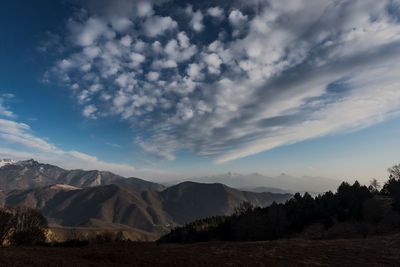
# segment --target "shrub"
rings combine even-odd
[[[46,232],[48,228],[47,220],[45,218],[41,213],[39,209],[32,208],[24,206],[18,206],[14,207],[8,207],[0,208],[0,222],[1,244],[20,245],[32,245],[42,243],[44,243],[46,239]]]
[[[11,233],[12,225],[12,215],[11,211],[7,208],[0,208],[0,246],[7,242],[9,237]]]

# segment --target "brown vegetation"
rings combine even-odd
[[[47,221],[41,213],[40,210],[24,206],[17,206],[15,207],[6,207],[0,208],[0,245],[32,245],[46,242],[46,234],[48,226]]]
[[[363,239],[313,240],[295,239],[255,242],[218,242],[181,245],[174,244],[158,245],[150,243],[123,242],[98,244],[81,247],[16,247],[0,249],[0,266],[398,266],[400,262],[400,234],[375,237]]]

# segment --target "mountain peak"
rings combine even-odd
[[[11,190],[18,189],[22,190],[39,187],[48,186],[56,184],[62,184],[82,188],[103,185],[116,184],[140,190],[151,190],[160,191],[166,188],[162,185],[137,178],[126,178],[109,172],[94,170],[89,171],[83,170],[66,170],[56,166],[44,163],[40,163],[33,159],[28,159],[12,164],[7,164],[7,167],[1,168],[0,173],[0,190]],[[14,161],[7,160],[7,163]],[[3,163],[0,167],[5,165],[6,163]]]
[[[35,165],[39,165],[40,163],[31,158],[32,159],[21,161],[18,162],[24,165],[30,165],[28,166]]]
[[[5,159],[0,159],[0,168],[6,165],[11,164],[13,164],[17,162],[9,158],[3,158]]]

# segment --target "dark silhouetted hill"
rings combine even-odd
[[[190,182],[185,182],[168,188],[160,193],[164,200],[165,209],[174,219],[178,224],[182,224],[190,222],[197,219],[211,216],[232,214],[235,208],[246,200],[256,206],[265,206],[269,205],[274,201],[279,202],[283,202],[290,198],[290,194],[257,193],[249,192],[243,192],[229,187],[225,185],[216,183],[212,184],[206,184]]]

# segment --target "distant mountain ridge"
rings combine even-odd
[[[141,190],[149,190],[160,191],[165,189],[166,187],[160,184],[151,182],[134,177],[128,178],[123,177],[107,171],[103,171],[93,170],[89,171],[81,170],[66,170],[53,165],[40,163],[32,159],[24,161],[13,162],[0,167],[0,190],[6,191],[18,189],[21,190],[25,190],[47,186],[55,184],[64,184],[82,188],[104,185],[117,184]]]
[[[0,206],[7,205],[24,205],[39,208],[48,219],[52,225],[76,227],[104,228],[108,229],[113,228],[129,227],[135,231],[143,231],[158,236],[166,233],[175,227],[205,217],[225,215],[229,215],[242,203],[246,201],[255,206],[267,206],[274,202],[283,202],[291,198],[292,194],[261,193],[241,191],[219,183],[207,183],[185,182],[166,188],[164,186],[137,178],[127,178],[105,171],[65,170],[56,166],[39,163],[33,160],[28,160],[8,164],[0,168]]]
[[[274,202],[283,202],[290,198],[290,194],[257,193],[249,192],[242,192],[221,184],[202,184],[190,182],[187,182],[168,188],[160,192],[154,191],[144,191],[113,184],[86,188],[79,188],[63,185],[56,185],[26,190],[14,190],[3,196],[3,204],[8,205],[27,205],[41,209],[44,214],[52,224],[67,226],[96,227],[115,225],[124,225],[152,233],[160,234],[165,233],[177,226],[205,217],[231,214],[242,202],[247,201],[256,206],[266,206]]]
[[[283,173],[275,177],[262,175],[258,173],[245,174],[233,173],[230,172],[211,176],[197,177],[186,179],[194,182],[205,183],[215,182],[224,184],[234,188],[256,192],[267,192],[263,190],[268,190],[268,192],[287,192],[291,193],[296,192],[310,192],[319,193],[331,190],[332,191],[336,190],[339,181],[332,179],[320,177],[307,176],[295,177]],[[175,185],[183,181],[174,181]],[[263,186],[267,189],[262,189]]]

